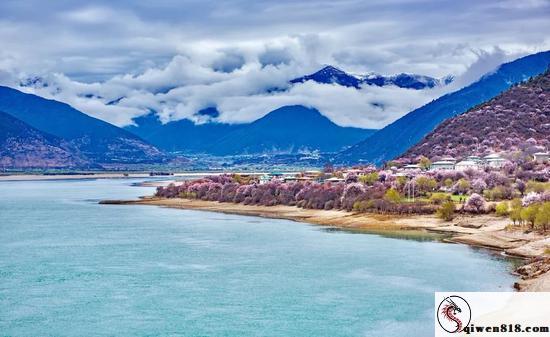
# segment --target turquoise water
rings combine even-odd
[[[327,230],[321,227],[287,221],[145,206],[99,205],[97,201],[104,198],[128,198],[151,193],[153,189],[131,186],[133,180],[81,180],[49,182],[0,182],[0,335],[13,336],[373,336],[433,336],[433,291],[495,291],[510,290],[514,280],[509,273],[511,262],[470,247],[435,242],[396,239],[379,236]]]

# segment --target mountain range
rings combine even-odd
[[[376,130],[345,127],[339,126],[331,121],[317,110],[297,105],[298,106],[285,106],[270,112],[263,117],[251,123],[243,124],[228,124],[216,123],[196,124],[186,119],[168,123],[163,125],[158,119],[154,113],[135,119],[136,125],[127,127],[127,129],[160,148],[169,151],[178,151],[190,153],[205,153],[217,155],[260,154],[293,153],[308,151],[337,152],[371,135]]]
[[[396,158],[418,142],[438,125],[445,120],[465,112],[469,109],[493,98],[514,85],[546,71],[550,63],[550,51],[530,55],[502,65],[492,73],[487,74],[476,82],[455,92],[443,96],[409,113],[387,126],[381,129],[365,140],[338,154],[333,160],[338,163],[349,163],[366,162],[380,164],[391,159]]]
[[[242,125],[238,124],[226,124],[213,122],[201,124],[196,124],[192,121],[188,119],[183,119],[162,124],[155,112],[152,112],[148,114],[134,119],[134,125],[127,126],[125,129],[135,134],[161,149],[170,152],[199,153],[203,153],[221,138],[235,130],[239,129]]]
[[[388,86],[393,85],[401,88],[418,90],[432,88],[439,86],[446,85],[452,82],[453,76],[447,76],[441,79],[438,79],[428,76],[413,74],[402,73],[395,75],[386,76],[375,73],[370,73],[363,75],[353,75],[337,68],[329,65],[312,74],[297,78],[290,81],[292,83],[302,83],[308,81],[313,81],[317,83],[330,84],[336,84],[347,87],[353,87],[359,89],[362,85]]]
[[[373,130],[339,126],[315,109],[298,105],[281,107],[250,123],[240,124],[207,123],[196,124],[186,119],[162,124],[154,112],[135,119],[134,124],[123,129],[87,115],[64,103],[0,86],[0,167],[25,169],[36,168],[98,168],[113,164],[148,164],[167,163],[174,159],[174,153],[195,154],[199,153],[221,156],[232,155],[295,154],[320,151],[336,164],[350,164],[366,162],[379,164],[406,153],[407,158],[419,155],[435,156],[459,154],[475,151],[482,152],[513,147],[529,138],[548,147],[548,132],[547,75],[526,84],[517,85],[546,71],[550,62],[550,51],[527,56],[502,65],[476,82],[455,92],[443,96],[415,110],[380,130]],[[332,67],[326,67],[321,71],[294,81],[311,80],[359,88],[367,77],[352,76]],[[410,83],[398,75],[370,85],[400,85],[414,89],[421,89],[420,85]],[[424,88],[445,84],[444,80],[428,80],[415,75],[414,79],[426,84]],[[214,121],[220,114],[214,107],[198,112]],[[496,144],[490,149],[487,142]],[[371,76],[373,82],[377,76]]]
[[[339,126],[323,115],[317,109],[296,105],[282,107],[251,123],[241,127],[226,135],[209,147],[209,153],[224,155],[236,154],[293,153],[309,151],[336,152],[341,150],[372,134],[375,130]]]
[[[84,168],[82,167],[95,168],[91,163],[67,142],[57,137],[47,134],[32,127],[20,120],[4,112],[0,112],[0,168],[7,168],[23,169],[46,168]]]
[[[78,152],[77,157],[85,158],[85,161],[98,164],[103,163],[146,163],[161,162],[166,158],[163,153],[134,134],[103,121],[89,116],[64,103],[21,92],[11,88],[0,86],[0,111],[13,117],[36,130],[40,131],[42,135],[50,135],[44,139],[49,140],[55,144],[59,139],[63,141],[66,150],[72,149]],[[29,131],[27,127],[19,125],[20,130]],[[5,123],[9,122],[4,118]],[[51,136],[56,138],[47,138]]]
[[[446,120],[405,153],[402,158],[412,162],[419,156],[425,156],[429,158],[436,159],[446,156],[461,158],[471,155],[481,156],[496,152],[520,150],[530,152],[545,151],[550,145],[550,71],[528,81],[514,86],[493,99],[470,110],[465,113]]]

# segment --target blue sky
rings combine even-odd
[[[447,91],[469,83],[501,63],[526,54],[550,49],[550,2],[538,0],[514,1],[427,1],[423,0],[323,1],[169,1],[4,1],[0,2],[0,83],[12,86],[29,77],[39,76],[49,86],[23,89],[67,102],[87,113],[119,125],[130,124],[132,118],[154,109],[165,121],[186,118],[201,122],[195,112],[202,108],[216,105],[221,111],[220,121],[235,123],[250,121],[283,104],[302,104],[315,107],[338,124],[368,127],[380,127]],[[421,92],[392,88],[366,88],[359,90],[311,84],[299,85],[282,93],[266,94],[266,90],[274,86],[284,86],[289,79],[314,71],[324,64],[331,64],[351,72],[364,73],[372,71],[387,74],[410,72],[439,77],[452,74],[458,77],[454,87]],[[118,105],[106,104],[122,96]],[[384,110],[378,107],[372,102],[385,103]]]

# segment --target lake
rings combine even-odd
[[[289,221],[134,205],[98,205],[100,199],[124,199],[152,193],[154,189],[132,186],[137,180],[97,180],[0,182],[0,336],[21,336],[323,336],[424,337],[433,335],[433,291],[511,291],[514,278],[510,273],[513,262],[483,250],[425,239],[408,240],[369,234],[359,234]]]

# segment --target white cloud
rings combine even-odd
[[[216,121],[227,123],[246,123],[257,119],[280,106],[298,104],[315,108],[339,125],[368,128],[381,128],[399,118],[408,112],[450,91],[458,89],[476,80],[485,73],[494,70],[497,66],[511,57],[498,48],[488,51],[471,51],[477,60],[450,86],[424,90],[415,90],[392,87],[365,86],[358,90],[337,85],[321,84],[310,81],[290,86],[287,81],[299,75],[302,67],[295,62],[264,65],[258,61],[246,63],[238,69],[233,69],[230,73],[218,71],[202,64],[205,60],[199,57],[177,55],[163,67],[153,67],[138,75],[118,75],[104,82],[85,83],[72,80],[63,74],[51,74],[42,80],[49,85],[22,88],[23,90],[65,102],[90,115],[120,126],[132,124],[132,118],[154,111],[166,122],[186,118],[201,124],[208,119],[196,113],[202,109],[215,106],[221,112]]]
[[[95,7],[88,7],[61,13],[60,18],[78,23],[87,24],[99,24],[109,22],[115,14],[107,8]]]
[[[543,32],[550,31],[550,6],[547,1],[531,0],[518,5],[517,1],[426,1],[422,0],[360,1],[355,0],[339,2],[320,0],[298,3],[289,0],[267,1],[230,0],[226,1],[167,0],[157,3],[100,0],[84,6],[77,0],[47,4],[32,0],[23,2],[0,2],[0,41],[4,42],[0,55],[0,83],[15,87],[21,78],[42,76],[50,86],[24,89],[46,97],[64,101],[89,114],[118,125],[127,125],[136,116],[155,110],[165,122],[186,117],[202,123],[205,119],[196,115],[198,110],[212,106],[219,107],[221,121],[236,123],[251,121],[282,105],[301,104],[314,107],[340,125],[379,128],[445,92],[469,84],[485,72],[514,57],[550,48],[550,37]],[[331,64],[351,72],[362,73],[373,71],[387,74],[410,72],[439,77],[450,74],[459,75],[454,84],[444,89],[418,91],[395,88],[366,87],[360,90],[310,83],[287,87],[288,80],[314,71],[324,64]],[[276,87],[288,90],[268,91]]]
[[[472,50],[473,54],[478,58],[470,65],[464,73],[453,82],[450,88],[455,89],[459,89],[470,84],[471,83],[476,81],[485,74],[489,73],[497,69],[499,65],[512,60],[522,55],[520,54],[512,53],[508,54],[498,47],[494,47],[491,51],[481,50]]]

